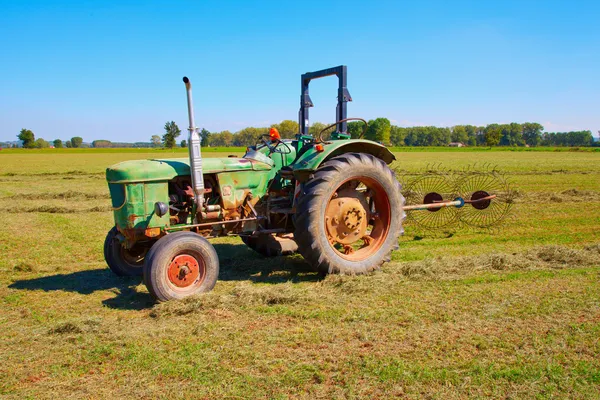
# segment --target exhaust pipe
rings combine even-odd
[[[191,83],[187,77],[182,77],[186,87],[187,95],[189,126],[188,130],[189,132],[188,146],[189,152],[191,178],[194,195],[194,201],[197,207],[197,213],[201,212],[203,208],[204,198],[204,187],[201,152],[201,143],[197,128],[195,125],[194,118],[192,94]]]

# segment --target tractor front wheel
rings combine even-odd
[[[219,272],[219,262],[217,254],[213,246],[204,238],[194,232],[175,232],[161,238],[153,245],[146,257],[144,264],[144,282],[150,293],[157,301],[165,301],[178,299],[212,290],[216,283]]]
[[[379,268],[381,264],[390,260],[391,252],[398,247],[398,237],[403,233],[402,224],[404,217],[404,199],[401,193],[401,187],[392,170],[381,160],[369,154],[359,153],[348,153],[328,160],[315,171],[314,175],[304,186],[304,191],[296,208],[296,228],[294,236],[298,244],[298,250],[310,264],[323,274],[332,273],[363,274]]]
[[[144,258],[149,248],[136,243],[131,249],[124,248],[117,237],[119,233],[115,226],[107,234],[104,245],[104,254],[105,260],[112,272],[119,276],[141,276],[143,272],[143,266]]]

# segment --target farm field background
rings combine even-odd
[[[0,151],[0,208],[3,212],[0,242],[0,396],[4,398],[289,398],[372,398],[553,397],[592,398],[600,396],[600,152],[507,151],[397,151],[396,167],[404,173],[415,173],[440,162],[446,168],[463,168],[469,165],[488,163],[507,173],[519,195],[513,217],[493,232],[469,230],[431,235],[409,226],[391,263],[372,275],[356,277],[330,276],[322,280],[307,269],[300,256],[265,259],[249,250],[237,237],[213,240],[221,261],[220,279],[212,293],[185,301],[154,305],[140,280],[113,277],[104,263],[102,252],[104,237],[113,224],[104,169],[115,162],[137,158],[186,156],[155,151],[62,151]],[[204,152],[204,157],[223,157],[227,152]]]

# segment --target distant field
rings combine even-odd
[[[396,154],[398,171],[413,173],[440,163],[447,169],[490,164],[507,173],[520,194],[514,217],[495,231],[469,231],[431,235],[408,226],[392,262],[373,275],[356,277],[330,276],[322,280],[307,269],[300,256],[266,259],[247,249],[237,237],[214,240],[221,262],[220,280],[212,293],[188,301],[154,305],[139,279],[120,279],[110,274],[101,256],[104,237],[113,224],[104,173],[105,167],[125,159],[183,157],[186,150],[117,149],[0,150],[0,209],[3,213],[0,240],[0,398],[290,398],[467,398],[599,398],[600,388],[600,153],[592,151],[492,151],[406,148]],[[239,153],[245,149],[228,149],[203,153],[207,158]]]

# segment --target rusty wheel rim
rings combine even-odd
[[[324,223],[327,240],[340,257],[353,261],[362,261],[374,255],[381,247],[387,238],[391,221],[391,208],[386,191],[378,181],[369,177],[361,176],[348,179],[339,185],[330,198],[325,210],[325,219]]]
[[[206,270],[203,262],[199,262],[197,258],[188,254],[181,254],[174,257],[169,266],[167,271],[169,282],[179,289],[187,289],[193,286],[196,286],[202,283],[206,274]]]

